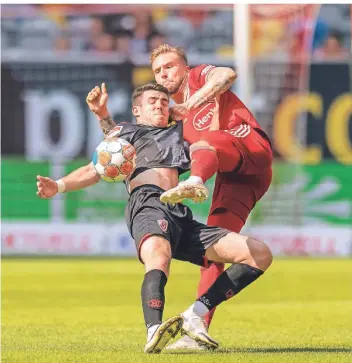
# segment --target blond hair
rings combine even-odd
[[[187,58],[183,48],[179,47],[172,47],[167,44],[163,44],[153,50],[149,59],[151,65],[157,57],[161,54],[164,54],[172,52],[177,54],[179,56],[184,60],[187,65],[188,63]]]

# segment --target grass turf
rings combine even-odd
[[[145,330],[140,302],[140,287],[143,276],[143,267],[137,260],[103,259],[14,259],[2,259],[2,362],[38,363],[159,362],[177,363],[210,362],[344,362],[352,362],[352,291],[351,287],[352,265],[351,260],[313,260],[307,259],[275,260],[270,269],[255,283],[218,309],[211,330],[211,335],[221,343],[220,349],[214,353],[196,352],[169,353],[165,351],[160,355],[148,356],[142,353],[145,342]],[[166,290],[166,301],[165,318],[181,312],[194,300],[199,275],[198,268],[187,263],[173,262]]]

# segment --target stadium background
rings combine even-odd
[[[134,255],[135,251],[123,222],[123,212],[127,197],[123,184],[111,185],[103,182],[89,189],[57,197],[52,201],[39,200],[35,194],[35,178],[37,174],[59,177],[88,161],[96,145],[103,139],[93,115],[89,113],[85,101],[86,94],[94,85],[107,82],[110,95],[109,107],[116,120],[131,120],[130,105],[131,89],[153,79],[148,62],[148,52],[157,45],[165,42],[185,47],[192,65],[203,63],[232,66],[236,65],[233,8],[228,5],[205,5],[200,12],[197,6],[161,6],[93,5],[3,5],[1,29],[2,59],[2,131],[2,254],[111,254]],[[238,88],[242,76],[248,84],[249,105],[271,138],[275,152],[275,169],[273,185],[263,200],[256,206],[246,227],[252,234],[260,235],[272,245],[275,254],[294,255],[350,255],[352,248],[352,183],[351,62],[351,10],[349,5],[297,6],[252,7],[250,59],[249,75],[241,75],[233,89],[241,96],[244,91]],[[205,220],[210,202],[192,206],[198,218]]]
[[[352,136],[351,5],[304,5],[250,6],[251,23],[229,5],[148,6],[134,5],[1,5],[1,84],[1,245],[2,249],[1,276],[1,354],[3,363],[23,363],[164,362],[166,357],[169,363],[241,362],[270,363],[284,362],[351,363],[352,300],[351,277],[352,225]],[[107,81],[110,96],[109,107],[116,120],[131,120],[130,97],[133,88],[152,79],[147,57],[149,50],[164,41],[185,47],[192,66],[201,63],[235,66],[240,72],[233,89],[248,103],[271,138],[275,153],[274,180],[265,198],[256,207],[244,229],[270,244],[275,256],[274,263],[260,280],[218,309],[210,332],[220,343],[220,349],[214,353],[203,352],[144,356],[145,332],[140,304],[140,287],[143,276],[143,267],[134,256],[135,251],[123,220],[127,195],[123,184],[101,183],[86,190],[58,196],[49,202],[36,197],[36,174],[47,175],[57,178],[86,163],[102,137],[96,121],[88,111],[85,101],[86,94],[94,85]],[[193,301],[199,277],[198,267],[173,260],[167,286],[166,318],[179,313]],[[205,220],[210,202],[191,206],[198,218]]]

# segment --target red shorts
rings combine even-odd
[[[222,226],[238,233],[241,229],[255,205],[267,191],[270,185],[272,178],[272,151],[268,139],[257,131],[250,128],[245,128],[241,125],[232,130],[225,130],[211,131],[207,133],[204,139],[217,149],[217,153],[219,161],[219,170],[216,177],[211,208],[209,214],[208,224]],[[223,220],[222,214],[230,214],[226,212],[230,212],[232,220],[228,221]],[[234,165],[238,165],[236,170],[231,169]]]

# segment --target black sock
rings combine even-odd
[[[164,308],[165,300],[164,289],[167,282],[167,278],[164,272],[160,270],[155,269],[150,271],[145,274],[143,283],[142,285],[141,294],[143,310],[145,322],[147,328],[154,325],[162,323],[162,316]]]
[[[207,292],[198,298],[198,301],[202,302],[209,310],[211,310],[218,305],[224,301],[229,299],[238,293],[244,288],[256,280],[260,276],[263,274],[263,271],[245,264],[237,263],[239,264],[234,264],[222,273],[209,289]]]

